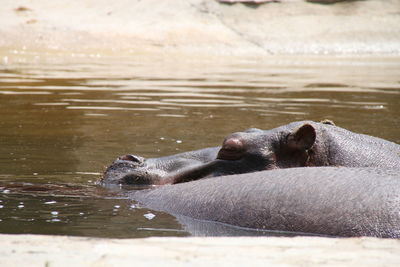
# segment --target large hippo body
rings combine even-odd
[[[203,221],[212,221],[247,228],[280,232],[288,232],[350,237],[351,236],[369,236],[395,238],[400,238],[400,169],[394,169],[319,167],[299,168],[281,169],[243,174],[218,177],[218,179],[206,179],[173,185],[167,185],[151,189],[131,192],[129,197],[149,208],[167,212],[175,216],[191,218]]]
[[[400,165],[400,145],[378,138],[366,135],[354,133],[342,128],[334,126],[330,123],[318,123],[310,121],[300,121],[269,130],[250,129],[246,131],[234,133],[226,137],[221,147],[212,147],[165,157],[147,159],[132,155],[126,155],[119,158],[107,169],[102,180],[102,184],[168,184],[179,183],[209,177],[253,172],[267,170],[297,167],[323,166],[368,167],[393,168]]]

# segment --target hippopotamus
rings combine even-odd
[[[263,130],[252,128],[242,132],[237,132],[227,136],[220,147],[213,147],[157,158],[145,158],[134,155],[125,155],[118,158],[106,170],[100,183],[107,185],[114,184],[153,185],[175,184],[204,178],[269,170],[299,167],[334,166],[351,167],[369,167],[392,168],[400,166],[400,145],[379,138],[353,132],[336,126],[331,121],[325,121],[320,123],[311,121],[299,121],[268,130]]]
[[[231,225],[243,229],[252,229],[261,234],[266,232],[275,233],[295,233],[299,235],[310,234],[345,237],[366,236],[389,238],[400,238],[400,169],[324,167],[310,167],[308,168],[290,168],[222,176],[217,179],[203,179],[179,184],[159,186],[154,189],[131,191],[129,197],[137,201],[145,207],[169,213],[175,216],[190,229],[202,223],[214,222],[227,226]],[[215,235],[212,223],[205,234]],[[204,227],[200,230],[204,232]]]

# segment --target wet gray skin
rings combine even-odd
[[[216,147],[187,152],[165,157],[147,159],[133,155],[120,156],[112,165],[108,167],[101,181],[102,184],[116,184],[153,185],[172,184],[186,182],[203,178],[245,173],[267,170],[297,167],[327,166],[362,167],[371,167],[392,168],[400,166],[400,145],[378,138],[362,134],[358,134],[336,126],[332,122],[319,123],[311,121],[300,121],[269,130],[252,129],[242,132],[234,133],[226,137],[221,147]]]
[[[218,179],[203,179],[187,183],[157,187],[153,189],[132,191],[129,196],[147,208],[167,212],[179,218],[184,217],[207,222],[217,222],[249,229],[262,230],[277,232],[301,233],[348,237],[361,236],[369,236],[391,238],[400,238],[400,169],[362,168],[322,167],[311,167],[309,168],[299,168],[281,169],[218,177]]]

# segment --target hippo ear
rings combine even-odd
[[[287,146],[293,149],[305,150],[310,149],[313,145],[316,139],[316,133],[315,129],[312,125],[308,124],[305,124],[287,136]]]

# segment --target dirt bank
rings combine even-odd
[[[73,237],[32,235],[0,235],[1,248],[0,253],[2,267],[11,266],[41,266],[175,266],[189,265],[194,266],[254,266],[315,266],[319,265],[330,266],[398,266],[400,262],[400,240],[379,239],[371,238],[329,238],[307,237],[285,238],[268,237],[252,238],[161,238],[135,239],[100,239]]]
[[[319,4],[297,0],[289,0],[258,5],[233,4],[224,4],[211,0],[192,0],[182,1],[160,0],[135,1],[125,0],[53,1],[3,0],[0,9],[0,50],[9,49],[43,51],[57,51],[99,53],[140,53],[144,51],[167,53],[165,52],[220,54],[279,54],[296,53],[300,54],[321,53],[377,53],[396,54],[400,53],[400,0],[390,0],[346,1],[333,4]]]

